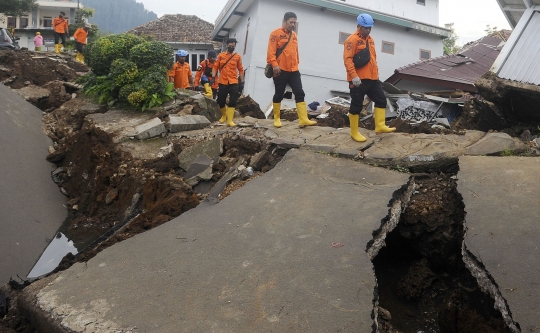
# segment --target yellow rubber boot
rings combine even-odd
[[[59,44],[55,44],[55,53],[59,53]]]
[[[219,110],[221,110],[222,117],[219,120],[220,123],[225,123],[225,122],[227,119],[227,107],[225,106]]]
[[[366,139],[363,135],[359,133],[358,129],[359,125],[359,115],[357,115],[349,114],[350,126],[350,134],[353,139],[354,140],[358,142],[364,142],[367,140]]]
[[[297,112],[299,120],[299,123],[300,127],[307,126],[316,125],[317,123],[316,121],[312,121],[308,119],[307,112],[307,106],[305,102],[299,102],[301,103],[296,103],[297,108]]]
[[[83,64],[85,64],[84,60],[84,56],[81,52],[80,55],[80,62]]]
[[[234,107],[227,107],[226,116],[227,114],[227,126],[229,127],[233,127],[237,126],[233,121],[235,109]]]
[[[396,128],[392,127],[393,128],[388,127],[385,123],[386,110],[385,108],[381,108],[375,107],[374,110],[373,115],[375,123],[375,130],[376,134],[384,133],[388,133],[392,132],[396,130]]]
[[[61,53],[62,51],[63,44],[58,44],[58,52],[56,53]]]
[[[213,97],[213,92],[211,88],[209,83],[206,83],[203,85],[205,89],[205,93],[203,95],[208,98],[212,99]]]
[[[280,119],[281,103],[273,103],[273,109],[274,123],[274,127],[280,128],[282,125]]]

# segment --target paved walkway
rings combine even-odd
[[[51,178],[52,165],[45,159],[48,153],[47,149],[52,143],[42,130],[42,111],[33,106],[9,88],[0,84],[0,211],[0,285],[6,284],[11,276],[25,278],[68,214],[65,207],[66,197],[61,194]]]
[[[540,330],[540,188],[539,184],[540,166],[540,158],[530,158],[508,157],[501,158],[487,157],[462,157],[459,162],[460,166],[458,190],[462,195],[465,203],[467,230],[465,245],[468,252],[474,256],[469,264],[474,266],[474,259],[479,260],[488,273],[473,268],[477,276],[485,282],[484,286],[495,298],[503,309],[507,304],[515,321],[521,325],[521,332],[535,332]],[[496,289],[491,280],[498,284]]]

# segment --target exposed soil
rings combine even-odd
[[[415,332],[470,333],[484,332],[488,333],[511,332],[506,326],[500,312],[494,310],[494,301],[480,290],[476,281],[465,266],[461,257],[461,246],[464,234],[464,206],[461,196],[457,191],[455,180],[445,175],[427,175],[414,177],[418,187],[408,207],[402,215],[399,224],[386,238],[386,245],[373,261],[378,283],[379,306],[383,308],[381,322],[382,332],[399,332],[406,333]]]
[[[30,51],[24,51],[0,50],[0,81],[3,81],[5,85],[9,86],[13,89],[20,89],[30,84],[38,86],[43,86],[52,81],[64,81],[69,82],[78,77],[77,72],[88,72],[88,67],[75,61],[73,57],[66,55],[59,55],[48,53],[38,53]]]

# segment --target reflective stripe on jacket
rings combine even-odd
[[[218,56],[213,66],[213,70],[217,73],[219,70],[219,84],[229,85],[232,84],[238,84],[238,75],[244,73],[244,69],[242,63],[241,56],[235,52],[232,56],[227,52],[221,52]]]
[[[179,64],[181,63],[177,62],[173,66],[173,67],[168,73],[169,77],[174,77],[174,85],[175,89],[182,88],[184,89],[189,88],[190,84],[189,83],[189,79],[192,75],[191,69],[189,63],[185,62],[184,64]]]
[[[52,25],[54,29],[54,31],[61,34],[62,33],[66,33],[68,30],[68,24],[66,20],[58,17],[56,17],[53,21]]]
[[[347,73],[347,81],[350,82],[353,78],[357,76],[361,79],[379,80],[378,66],[376,60],[376,52],[373,38],[369,35],[366,39],[357,32],[348,37],[345,41],[344,46],[344,63]],[[370,62],[363,67],[359,68],[355,68],[353,60],[355,54],[366,47],[366,44],[369,44],[370,52]]]
[[[278,58],[276,59],[276,51],[283,46],[289,39],[290,34],[283,28],[278,28],[271,32],[269,39],[267,53],[267,63],[272,65],[272,67],[279,66],[281,70],[292,72],[298,71],[299,67],[299,62],[298,41],[297,34],[292,30],[292,36],[289,43]]]

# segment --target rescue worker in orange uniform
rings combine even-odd
[[[87,44],[87,40],[88,32],[91,27],[90,23],[86,23],[85,26],[77,29],[73,36],[76,42],[76,49],[78,52],[76,58],[77,62],[84,63],[84,59],[83,50],[84,46]]]
[[[385,123],[387,101],[379,78],[374,39],[369,35],[374,24],[374,21],[370,15],[364,13],[357,16],[357,31],[349,36],[345,41],[344,46],[344,63],[347,74],[347,80],[349,84],[351,100],[351,104],[349,112],[350,128],[350,135],[356,141],[363,142],[367,139],[358,131],[359,115],[362,109],[365,94],[376,104],[373,113],[376,134],[394,132],[396,128],[389,128]],[[354,61],[354,56],[365,48],[369,48],[369,62],[362,67],[356,68]]]
[[[307,114],[307,106],[304,99],[305,95],[302,87],[301,76],[299,69],[298,36],[294,31],[297,20],[296,14],[292,12],[286,12],[281,27],[271,32],[269,39],[267,53],[267,63],[273,67],[274,77],[275,93],[273,97],[273,104],[274,126],[281,127],[280,116],[281,103],[287,84],[291,87],[295,98],[300,127],[318,124],[317,122],[309,120]],[[276,58],[277,50],[283,47],[287,43],[288,43],[280,55]]]
[[[64,18],[65,16],[65,12],[60,12],[59,16],[54,19],[52,24],[54,31],[55,47],[55,51],[56,53],[60,53],[63,45],[65,45],[66,37],[68,33],[68,23],[66,19]],[[62,43],[59,43],[61,38]]]
[[[216,74],[219,70],[218,93],[217,102],[221,110],[222,116],[219,122],[223,123],[227,120],[227,126],[232,127],[236,126],[233,120],[236,103],[239,97],[238,92],[243,90],[244,82],[244,69],[242,63],[242,58],[239,54],[234,52],[237,42],[235,38],[229,38],[226,43],[227,45],[227,51],[220,53],[213,65],[211,84],[214,84],[216,78]],[[227,96],[229,96],[229,103],[226,105]]]
[[[208,58],[200,63],[195,78],[195,87],[198,87],[200,82],[205,89],[204,95],[209,98],[214,99],[217,97],[218,83],[215,79],[212,86],[210,85],[210,81],[212,78],[212,72],[214,63],[217,57],[217,53],[213,50],[208,50]]]
[[[184,50],[179,50],[177,53],[177,60],[168,74],[169,76],[169,82],[174,82],[175,89],[180,89],[178,88],[186,89],[193,85],[193,78],[190,66],[186,61],[187,55],[188,57],[188,52]]]

